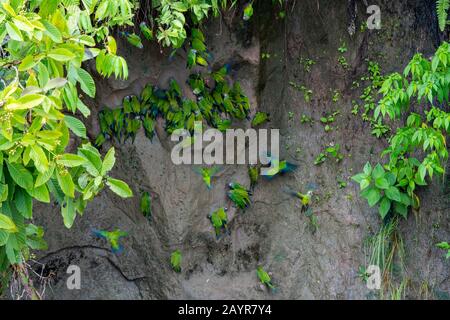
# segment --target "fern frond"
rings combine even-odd
[[[437,0],[436,5],[437,9],[437,13],[438,17],[439,27],[442,32],[444,31],[447,23],[448,10],[450,6],[450,0]]]

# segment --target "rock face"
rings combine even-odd
[[[134,143],[115,144],[118,159],[113,175],[128,182],[136,194],[135,198],[123,200],[106,191],[89,204],[83,217],[78,217],[72,229],[65,230],[57,207],[41,207],[36,221],[45,227],[50,250],[40,253],[39,261],[46,264],[45,272],[55,275],[45,295],[49,299],[364,299],[371,294],[358,276],[358,268],[366,263],[366,253],[363,249],[364,240],[380,227],[380,222],[376,211],[359,198],[358,187],[352,183],[340,190],[336,179],[346,179],[360,170],[367,161],[376,162],[385,143],[371,135],[369,125],[351,113],[352,100],[359,98],[360,90],[351,87],[366,71],[366,58],[379,62],[385,72],[400,71],[416,51],[431,55],[439,41],[434,13],[434,1],[412,0],[407,2],[381,1],[382,29],[361,31],[358,27],[367,19],[365,1],[306,1],[289,1],[284,19],[278,18],[268,1],[260,1],[249,25],[244,24],[239,16],[226,15],[205,27],[208,47],[214,56],[213,68],[230,62],[233,69],[233,78],[240,81],[251,102],[253,110],[269,112],[272,118],[266,127],[280,129],[281,156],[299,164],[299,171],[272,181],[262,181],[254,191],[252,206],[244,213],[236,211],[226,199],[226,184],[232,180],[248,185],[247,166],[228,166],[213,182],[214,188],[209,192],[190,166],[174,165],[171,160],[169,139],[160,133],[151,143],[140,131]],[[434,246],[436,242],[450,239],[449,210],[449,188],[437,181],[422,197],[422,208],[418,214],[400,223],[405,245],[405,262],[409,284],[408,297],[421,298],[426,290],[429,298],[438,298],[450,290],[448,263]],[[184,57],[178,56],[171,60],[154,44],[146,44],[142,51],[121,43],[122,53],[129,63],[130,77],[128,81],[98,80],[98,98],[90,103],[94,113],[88,129],[92,137],[97,133],[96,114],[103,106],[116,107],[126,95],[139,93],[147,82],[164,87],[172,76],[183,84],[187,76]],[[313,232],[297,201],[282,192],[285,186],[304,191],[311,186],[316,186],[315,210],[319,227]],[[130,233],[123,241],[125,249],[121,255],[111,254],[106,243],[91,236],[91,228],[112,229],[117,227]],[[230,206],[230,236],[216,240],[207,214],[221,206]],[[345,157],[340,164],[330,159],[318,167],[313,161],[330,143],[340,144]],[[270,272],[279,292],[271,294],[259,286],[255,270],[259,264]],[[139,211],[139,195],[141,191],[151,192],[153,217],[149,222]],[[78,265],[81,270],[81,290],[67,290],[68,265]],[[183,254],[182,271],[179,275],[170,269],[170,253],[179,248]],[[326,133],[318,118],[339,110],[333,132]],[[344,69],[338,62],[339,48],[344,41],[348,49],[346,56],[350,68]],[[313,90],[311,101],[306,103],[303,93],[290,84],[302,85]],[[316,120],[312,125],[299,122],[303,114]],[[308,73],[303,62],[310,58],[316,62]],[[342,94],[338,102],[331,101],[336,89]],[[348,34],[353,22],[356,26],[354,36]],[[248,122],[234,124],[239,127],[249,127]],[[271,56],[261,59],[263,53]]]

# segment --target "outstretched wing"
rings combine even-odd
[[[294,190],[287,186],[284,186],[282,189],[283,192],[294,197],[298,198],[299,196],[298,192],[294,191]]]
[[[108,237],[108,233],[107,231],[99,230],[94,228],[93,227],[92,232],[95,236],[100,238],[107,239]]]
[[[204,169],[202,167],[196,166],[197,167],[193,167],[193,171],[198,174],[202,176],[204,175]]]
[[[217,174],[223,170],[224,169],[220,166],[215,166],[213,167],[209,170],[210,174],[211,177]]]

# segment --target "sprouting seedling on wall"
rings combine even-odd
[[[146,218],[150,218],[152,213],[151,210],[151,198],[149,193],[147,192],[143,192],[141,195],[140,204],[140,208],[141,212]]]
[[[181,271],[182,254],[181,253],[178,249],[173,252],[172,252],[170,261],[171,263],[172,268],[175,272],[180,273]]]
[[[259,266],[256,271],[257,273],[258,278],[262,284],[266,285],[271,291],[275,293],[277,289],[276,288],[272,283],[270,275],[262,268],[264,267]]]
[[[123,247],[119,242],[119,240],[123,237],[127,236],[129,234],[126,232],[124,232],[119,229],[117,229],[113,231],[108,231],[102,230],[92,229],[93,234],[97,237],[99,238],[106,239],[110,245],[111,247],[112,252],[116,254],[120,253],[123,251]]]
[[[202,168],[196,167],[192,170],[198,174],[201,175],[204,182],[208,189],[212,189],[212,184],[211,179],[217,175],[222,169],[221,167],[217,166],[209,168]]]
[[[241,209],[245,209],[249,206],[251,202],[250,199],[251,191],[245,188],[245,187],[238,183],[231,183],[228,185],[230,189],[227,193],[227,195],[229,198],[237,207]]]

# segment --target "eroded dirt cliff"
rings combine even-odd
[[[226,198],[226,186],[232,179],[248,185],[247,166],[227,166],[215,183],[214,190],[208,191],[190,166],[175,166],[170,159],[170,144],[163,131],[151,142],[140,131],[134,143],[115,144],[118,159],[113,175],[128,182],[137,196],[143,190],[152,194],[152,220],[148,220],[140,214],[138,197],[123,201],[106,190],[89,205],[83,217],[78,217],[72,229],[65,229],[57,207],[42,207],[36,220],[45,226],[49,250],[40,254],[39,261],[46,264],[45,274],[54,274],[52,283],[45,293],[48,299],[174,299],[349,299],[370,298],[371,294],[357,274],[358,268],[366,262],[363,241],[380,227],[377,211],[359,198],[358,187],[352,183],[340,190],[337,179],[346,179],[359,171],[367,161],[378,161],[384,142],[371,136],[369,124],[351,113],[352,102],[362,92],[351,85],[367,71],[367,59],[379,62],[385,72],[400,71],[416,51],[431,55],[439,42],[432,1],[377,1],[382,13],[382,29],[361,31],[359,27],[367,18],[364,1],[308,1],[291,1],[285,19],[277,18],[269,2],[259,1],[251,24],[244,24],[239,16],[230,13],[206,26],[207,44],[214,57],[213,68],[230,62],[233,78],[240,81],[251,101],[252,109],[270,113],[272,119],[265,127],[281,129],[281,156],[299,164],[299,169],[293,174],[271,181],[262,181],[255,189],[251,207],[243,213],[235,210]],[[449,292],[449,269],[440,251],[435,248],[436,239],[450,239],[449,190],[445,182],[437,182],[422,195],[422,210],[400,224],[405,244],[407,270],[411,285],[407,297],[420,297],[419,288],[427,284],[432,298],[438,292]],[[164,87],[172,76],[183,84],[188,74],[182,53],[171,59],[154,44],[145,43],[143,51],[122,43],[119,48],[129,63],[130,77],[128,81],[99,80],[97,99],[89,102],[94,112],[88,127],[91,137],[99,133],[94,120],[103,106],[117,107],[125,95],[138,94],[148,82]],[[301,214],[299,203],[282,192],[284,185],[300,191],[315,186],[317,199],[314,205],[319,227],[313,233],[307,218]],[[125,249],[121,255],[112,254],[104,242],[92,237],[91,228],[112,229],[117,227],[130,233],[123,241]],[[207,216],[214,208],[230,206],[230,236],[217,240]],[[317,167],[313,160],[331,143],[340,144],[345,157],[339,164],[329,160]],[[279,289],[276,294],[269,293],[258,284],[255,269],[261,264],[270,272]],[[81,267],[82,290],[68,290],[66,269],[71,263]],[[183,254],[182,273],[174,273],[169,266],[170,252],[179,248]],[[327,133],[318,118],[339,110],[334,130]],[[346,70],[338,63],[339,47],[344,41],[348,47],[347,60],[350,67]],[[292,86],[290,82],[313,89],[311,102],[305,101],[303,93]],[[315,60],[310,72],[305,71],[304,59]],[[299,122],[302,115],[316,119],[313,124]],[[354,20],[356,27],[355,35],[350,35],[348,29]],[[342,94],[337,103],[332,100],[335,89]],[[249,126],[247,121],[233,125],[244,128]],[[261,59],[262,53],[270,54],[270,58]],[[186,86],[185,95],[190,94]]]

